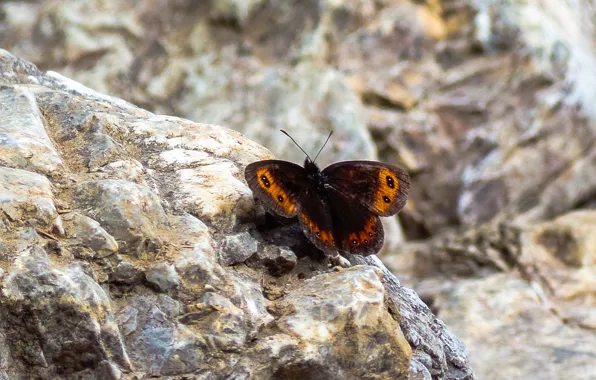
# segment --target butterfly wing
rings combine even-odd
[[[290,162],[278,160],[263,160],[249,164],[245,170],[245,177],[249,187],[259,200],[260,199],[267,208],[280,215],[286,217],[292,217],[298,214],[300,207],[300,200],[306,186],[306,173],[303,167]]]
[[[402,169],[392,165],[374,161],[345,161],[333,164],[324,169],[322,173],[327,179],[328,186],[340,193],[346,198],[353,202],[357,202],[375,214],[381,216],[388,216],[396,214],[405,206],[410,186],[409,175]]]
[[[384,231],[380,218],[361,204],[347,197],[343,194],[333,189],[328,189],[328,198],[331,209],[333,232],[335,239],[335,245],[339,251],[354,254],[366,256],[378,253],[382,247],[384,242]]]
[[[331,250],[335,250],[336,239],[335,239],[332,228],[332,216],[330,203],[327,197],[322,197],[318,194],[316,189],[308,187],[301,199],[301,208],[299,214],[299,218],[302,229],[307,238],[319,249],[327,253]]]

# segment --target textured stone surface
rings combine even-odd
[[[257,251],[258,247],[257,241],[252,238],[249,233],[245,232],[238,234],[227,236],[223,242],[220,251],[220,262],[224,265],[230,265],[244,262],[253,255]]]
[[[594,378],[593,365],[596,355],[594,327],[587,325],[578,326],[548,310],[531,286],[518,279],[505,274],[499,274],[486,279],[469,280],[455,288],[445,291],[436,298],[437,306],[441,311],[440,316],[458,335],[471,338],[466,342],[471,353],[472,365],[477,368],[479,378],[487,379],[520,378],[560,379],[564,378],[583,379]],[[532,360],[526,360],[528,341],[532,341]],[[492,367],[481,365],[487,362],[498,362],[502,365]],[[563,361],[565,365],[552,365]],[[487,346],[494,348],[487,350]]]
[[[114,237],[104,230],[98,222],[86,216],[76,213],[69,213],[63,218],[65,222],[66,232],[69,237],[71,248],[74,254],[83,258],[103,257],[115,254],[118,251],[119,247]]]
[[[180,279],[173,265],[170,265],[166,263],[159,263],[153,267],[148,270],[145,274],[145,278],[148,283],[152,286],[158,290],[162,292],[166,292],[177,287],[180,283]]]
[[[63,163],[61,158],[47,133],[39,107],[34,96],[30,91],[16,87],[2,87],[0,91],[0,112],[3,116],[4,121],[0,127],[0,165],[15,168],[35,171],[44,174],[51,174],[58,170],[63,169]],[[22,125],[27,125],[28,129],[23,129]]]
[[[56,70],[100,92],[113,94],[155,112],[234,128],[271,149],[275,156],[301,163],[304,154],[276,130],[287,129],[312,155],[332,128],[336,133],[318,160],[322,165],[342,159],[376,158],[406,167],[412,175],[412,194],[400,217],[403,233],[394,219],[386,221],[385,259],[404,284],[413,286],[433,311],[441,312],[435,299],[446,290],[468,289],[468,280],[501,276],[505,294],[520,294],[519,278],[532,287],[544,308],[560,315],[569,331],[591,331],[594,319],[592,246],[590,216],[567,212],[594,208],[595,178],[594,128],[595,106],[594,1],[340,1],[297,2],[237,1],[213,2],[93,1],[80,3],[62,1],[4,2],[0,5],[2,46],[46,69]],[[40,224],[16,223],[0,215],[0,258],[10,260],[27,246],[46,245],[51,257],[68,260],[93,257],[98,282],[120,278],[114,293],[126,298],[147,269],[161,262],[174,263],[182,281],[174,295],[200,301],[204,284],[184,278],[209,278],[216,290],[241,306],[237,289],[265,266],[279,277],[272,286],[264,279],[268,299],[284,298],[289,275],[310,278],[318,263],[306,259],[300,241],[282,228],[272,243],[266,223],[258,229],[266,241],[246,263],[233,265],[242,275],[227,276],[226,266],[198,254],[220,252],[221,237],[255,230],[243,226],[254,217],[252,197],[242,183],[243,165],[273,155],[224,128],[160,116],[89,89],[56,73],[40,73],[31,63],[0,54],[2,112],[15,121],[0,126],[0,164],[48,177],[57,213],[76,206],[68,193],[82,181],[123,180],[149,189],[158,198],[170,224],[148,222],[133,233],[146,257],[119,257],[131,253],[115,231],[101,226],[117,243],[119,251],[98,253],[78,241],[70,246],[69,221],[64,220],[65,236],[56,213],[41,213],[29,202],[18,203],[18,213]],[[430,311],[412,301],[403,310],[420,318],[404,318],[401,328],[414,349],[410,374],[419,378],[466,377],[455,340],[444,334],[415,334],[408,330],[441,330]],[[533,361],[534,339],[528,338],[492,357],[507,374],[520,363]],[[276,348],[295,349],[297,339],[274,333],[269,340],[255,343],[263,355],[276,355]],[[572,356],[559,355],[545,365],[545,376],[584,369]],[[240,379],[258,375],[247,358],[237,358],[232,375]],[[486,348],[470,324],[458,334],[471,347]],[[549,325],[548,313],[537,312],[535,303],[524,303],[536,324]],[[473,360],[483,378],[496,366],[491,361]],[[471,308],[455,307],[449,310],[468,322]],[[299,258],[276,256],[281,246],[288,246]],[[487,331],[498,331],[501,316],[490,320]],[[44,231],[63,239],[50,245]],[[515,378],[534,378],[531,369]],[[93,210],[75,210],[90,217]],[[444,354],[429,348],[442,345]],[[204,377],[216,376],[205,368]],[[155,248],[146,251],[141,241]],[[19,125],[31,126],[24,134]]]
[[[25,251],[20,253],[3,284],[2,292],[5,306],[2,311],[3,317],[11,329],[7,331],[7,342],[11,347],[10,352],[28,363],[31,371],[30,376],[51,377],[52,373],[62,373],[66,375],[88,372],[98,377],[110,374],[108,378],[118,379],[121,370],[127,371],[133,369],[129,359],[113,314],[112,306],[107,295],[97,283],[83,272],[80,266],[74,265],[64,270],[54,268],[46,253],[37,246]]]
[[[385,303],[385,291],[382,281],[382,272],[374,267],[354,267],[349,269],[320,276],[313,280],[305,281],[304,285],[292,291],[275,306],[283,313],[277,324],[281,331],[298,339],[307,361],[283,368],[288,374],[299,372],[303,378],[364,378],[373,372],[376,378],[404,378],[408,372],[410,364],[411,348],[400,330],[390,327],[394,322]]]
[[[291,271],[297,266],[297,258],[295,253],[291,250],[285,247],[266,245],[256,253],[254,257],[255,261],[261,265],[264,265],[272,275],[280,275]]]
[[[148,188],[131,182],[120,180],[103,180],[78,183],[75,192],[76,207],[83,210],[91,210],[88,216],[105,226],[109,226],[107,231],[123,244],[121,249],[139,255],[139,251],[147,249],[154,252],[162,248],[163,243],[157,231],[161,228],[167,228],[167,217],[159,202],[159,198]]]
[[[28,171],[1,166],[0,169],[0,207],[2,211],[0,218],[0,225],[4,229],[8,229],[10,224],[29,224],[46,229],[50,229],[61,225],[60,218],[53,202],[52,187],[51,182],[44,176]]]
[[[0,165],[2,204],[0,239],[0,377],[13,379],[42,378],[119,379],[131,377],[146,378],[301,378],[326,379],[404,377],[409,373],[428,372],[444,378],[474,378],[462,345],[455,347],[456,355],[444,352],[455,338],[423,306],[415,294],[400,286],[379,262],[334,273],[301,234],[295,238],[276,232],[277,222],[269,223],[256,205],[242,175],[246,163],[272,156],[266,149],[227,128],[152,114],[122,101],[96,93],[60,75],[42,72],[5,51],[0,51],[2,85],[30,97],[43,119],[42,125],[63,166],[46,175],[42,156],[31,156],[28,170]],[[12,124],[24,119],[19,115],[10,114]],[[415,308],[423,317],[417,321],[411,319]],[[283,244],[271,243],[271,235],[282,239]],[[315,331],[305,328],[304,320],[317,327]],[[27,124],[14,129],[27,131]],[[297,230],[296,223],[285,226]]]

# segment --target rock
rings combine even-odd
[[[203,332],[202,336],[205,340],[207,345],[213,350],[220,350],[237,352],[244,348],[247,341],[247,325],[244,314],[241,309],[237,307],[228,299],[216,293],[206,291],[200,303],[189,305],[189,312],[181,319],[186,324],[190,324],[195,328]]]
[[[185,326],[176,322],[176,318],[181,315],[181,306],[179,302],[165,295],[138,295],[127,300],[127,304],[119,313],[117,319],[120,327],[124,334],[131,360],[136,364],[135,369],[153,376],[166,376],[194,372],[203,361],[204,353],[203,344],[200,338]]]
[[[60,218],[53,202],[53,197],[51,183],[47,178],[41,175],[23,170],[4,167],[0,167],[0,196],[2,200],[0,204],[2,212],[2,219],[5,223],[18,221],[26,225],[28,224],[45,229],[49,229],[62,224],[57,220]]]
[[[82,182],[77,186],[75,198],[78,207],[82,209],[95,210],[88,215],[93,219],[98,220],[100,224],[105,225],[108,232],[119,241],[123,242],[123,246],[119,248],[134,255],[142,255],[145,251],[153,253],[158,251],[163,244],[158,232],[158,228],[165,228],[167,224],[167,217],[159,202],[159,198],[146,187],[122,180],[104,180],[95,182]]]
[[[370,368],[376,368],[375,376],[390,378],[405,378],[409,369],[412,350],[395,321],[387,309],[384,301],[385,295],[381,272],[372,267],[355,267],[343,271],[321,275],[304,283],[302,287],[292,290],[276,307],[284,311],[277,325],[281,331],[298,339],[302,358],[288,366],[279,370],[279,373],[291,374],[304,378],[362,378],[370,374]],[[352,357],[348,364],[345,357]],[[358,355],[364,351],[367,355]]]
[[[251,237],[249,233],[245,232],[228,236],[224,240],[220,249],[220,255],[219,260],[222,265],[231,265],[244,262],[256,252],[258,247],[256,240]]]
[[[459,294],[458,305],[483,298],[469,283],[514,296],[530,283],[543,300],[542,310],[535,302],[522,302],[536,325],[552,311],[568,322],[563,328],[546,320],[545,324],[566,331],[594,326],[591,216],[569,212],[594,208],[596,189],[594,135],[595,101],[593,1],[554,2],[421,1],[211,2],[195,8],[186,2],[158,2],[149,7],[111,0],[99,2],[3,2],[0,7],[4,48],[104,93],[111,93],[160,114],[175,114],[209,124],[199,124],[155,114],[90,89],[55,72],[40,72],[32,63],[0,51],[0,70],[3,125],[0,129],[0,165],[46,176],[52,188],[43,197],[76,209],[70,193],[83,181],[123,180],[147,188],[157,197],[169,223],[137,222],[140,253],[151,252],[152,262],[130,252],[128,242],[101,220],[94,219],[118,241],[120,252],[143,270],[170,259],[182,279],[177,294],[183,304],[200,301],[206,291],[215,292],[252,317],[255,355],[208,363],[201,370],[206,378],[223,372],[237,378],[292,377],[283,369],[300,347],[295,338],[276,332],[263,338],[256,330],[268,324],[260,284],[276,281],[269,298],[281,300],[304,280],[318,276],[324,267],[282,231],[275,242],[267,240],[267,225],[258,226],[265,240],[247,263],[228,268],[213,257],[224,238],[250,229],[255,211],[252,195],[244,185],[241,171],[248,162],[277,157],[301,163],[305,155],[277,130],[287,129],[310,155],[317,151],[330,129],[337,131],[317,161],[323,165],[343,159],[378,159],[403,166],[412,174],[412,191],[406,209],[398,216],[404,231],[392,217],[385,226],[387,240],[383,254],[404,285],[413,286],[433,310],[450,315],[463,339],[488,360],[473,359],[479,375],[492,376],[499,353],[469,333],[486,327],[487,321],[468,317],[473,311],[434,300],[447,294]],[[400,305],[401,328],[413,349],[410,378],[473,378],[463,347],[414,293],[385,277],[390,303]],[[515,378],[594,376],[574,353],[586,351],[583,346],[537,361],[542,367],[533,372],[534,352],[544,353],[545,338],[538,326],[524,326],[512,360],[499,360],[498,370]],[[17,220],[0,215],[0,265],[8,269],[16,253],[33,246],[47,246],[41,231],[59,230],[58,214],[38,211],[39,202],[29,197],[18,205]],[[282,268],[276,262],[266,274],[256,257],[278,257],[282,246],[289,246],[300,259],[295,270],[291,253]],[[61,238],[61,260],[71,260],[70,249],[80,261],[99,254],[67,244],[70,237]],[[95,263],[100,280],[120,265],[109,256]],[[491,325],[514,330],[508,313],[488,315]],[[229,126],[270,148],[272,153],[233,132],[212,124]],[[278,357],[275,371],[264,359],[257,369],[258,355]],[[495,276],[500,276],[502,289],[480,283]],[[515,315],[525,316],[521,306],[512,305]],[[149,290],[133,281],[128,288]],[[280,275],[260,282],[258,276]],[[110,285],[115,294],[126,287]],[[152,246],[142,249],[143,238]]]
[[[4,326],[0,325],[0,380],[9,380],[11,375],[14,377],[16,375],[11,357],[11,353],[10,349],[6,340],[6,335],[3,330],[4,330]]]
[[[117,253],[119,248],[115,239],[103,229],[99,223],[92,219],[77,213],[73,213],[64,218],[66,226],[66,232],[70,239],[71,249],[74,250],[75,255],[84,256],[91,258],[97,257],[102,258]]]
[[[133,264],[129,262],[123,261],[116,265],[113,271],[109,276],[110,282],[120,284],[125,284],[132,285],[136,284],[141,276],[140,270]]]
[[[292,271],[297,266],[297,258],[295,253],[286,247],[282,247],[267,245],[256,253],[255,260],[260,264],[266,267],[271,275],[278,276]]]
[[[440,316],[466,344],[470,352],[471,363],[480,378],[487,379],[520,378],[520,379],[553,378],[589,379],[594,377],[593,363],[595,350],[593,331],[572,324],[568,324],[543,306],[534,289],[528,284],[508,274],[498,274],[485,279],[470,280],[440,294],[435,301],[440,311]],[[526,352],[532,349],[532,360],[526,360]],[[498,368],[484,363],[503,363]],[[495,349],[486,350],[487,345]]]
[[[82,272],[81,267],[75,265],[63,271],[56,269],[43,250],[35,247],[20,253],[4,282],[2,292],[4,299],[3,317],[12,328],[8,333],[7,341],[13,351],[22,352],[19,356],[29,364],[31,370],[45,377],[50,366],[63,373],[72,374],[82,371],[86,368],[99,366],[96,376],[102,373],[101,363],[110,364],[128,370],[132,368],[116,324],[108,296],[92,279]],[[43,340],[32,338],[41,334],[45,336]],[[17,342],[27,342],[21,349]]]
[[[176,287],[180,284],[180,280],[178,275],[173,265],[171,265],[162,262],[156,265],[145,273],[145,278],[148,283],[153,286],[158,290],[162,292],[166,292]]]
[[[593,232],[596,227],[596,212],[592,210],[585,210],[568,213],[551,221],[539,224],[523,232],[520,238],[521,250],[519,260],[521,266],[530,272],[535,287],[539,287],[548,301],[547,306],[572,328],[573,325],[580,326],[585,329],[596,329],[596,254],[592,248],[596,242]]]
[[[12,378],[98,378],[203,376],[207,378],[270,378],[291,377],[294,372],[317,375],[295,363],[312,364],[327,377],[341,378],[344,370],[359,378],[369,363],[367,376],[401,375],[423,367],[437,378],[474,379],[463,348],[410,290],[398,286],[391,274],[367,266],[335,273],[306,246],[290,244],[293,239],[280,229],[275,242],[269,241],[268,223],[255,227],[255,216],[260,215],[242,172],[248,163],[273,157],[270,152],[238,133],[223,127],[152,114],[121,100],[98,93],[56,73],[45,73],[5,51],[0,51],[0,86],[31,92],[44,120],[42,124],[64,166],[47,175],[16,168],[0,167],[4,180],[0,184],[5,199],[0,226],[0,267],[7,271],[0,281],[0,376]],[[331,340],[312,339],[296,326],[301,317],[310,318],[320,331],[326,327],[338,330]],[[326,306],[338,319],[324,321],[313,304]],[[342,98],[341,89],[331,87],[342,78],[326,73],[334,97]],[[309,303],[314,292],[321,293],[320,303]],[[27,130],[27,124],[14,131]],[[379,261],[368,265],[382,267]]]
[[[1,87],[0,92],[0,112],[5,120],[0,127],[0,165],[17,169],[21,169],[48,175],[54,175],[58,172],[64,170],[64,164],[44,126],[44,122],[34,95],[29,89],[18,87]],[[21,127],[27,125],[26,130]]]

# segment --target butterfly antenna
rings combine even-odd
[[[323,145],[320,149],[315,158],[313,161],[313,163],[315,162],[318,157],[318,156],[321,152],[329,140],[332,134],[333,134],[333,130],[331,130],[328,136]]]
[[[280,130],[280,131],[291,139],[294,143],[308,158],[308,159],[312,161],[310,157],[296,141],[284,130]]]

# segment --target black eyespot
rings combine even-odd
[[[279,195],[281,196],[277,196],[279,197],[277,198],[280,203],[283,203],[284,200],[283,196]]]
[[[368,235],[371,239],[373,237],[373,233],[371,232],[369,232]]]
[[[358,241],[355,239],[351,241],[352,245],[356,245],[354,246],[358,245]]]
[[[388,187],[393,188],[395,187],[394,179],[390,176],[386,176],[386,182]]]
[[[260,178],[265,187],[269,187],[270,186],[270,182],[267,177],[268,176],[262,175]]]
[[[321,236],[320,232],[316,232],[316,234],[319,238]]]
[[[389,203],[391,202],[390,198],[386,196],[383,196],[383,198],[384,202]]]
[[[368,244],[369,242],[366,238],[364,241],[364,244]]]

